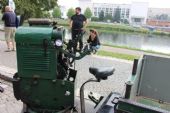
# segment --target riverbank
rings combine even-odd
[[[106,44],[102,44],[103,46],[115,48],[125,49],[135,51],[144,52],[150,54],[155,54],[167,56],[170,56],[170,54],[163,53],[159,52],[157,52],[150,50],[143,50],[135,48],[123,46],[110,45]]]
[[[128,25],[122,24],[107,23],[95,22],[89,22],[87,26],[87,28],[92,29],[96,29],[102,32],[118,32],[133,33],[137,33],[144,34],[155,35],[166,36],[170,36],[170,33],[168,32],[158,31],[154,31],[152,32],[147,29],[140,27],[133,27]],[[56,19],[58,20],[56,20],[58,23],[58,25],[65,26],[69,26],[69,20]]]
[[[157,56],[170,57],[170,54],[166,54],[152,51],[142,50],[134,48],[131,48],[123,46],[116,46],[112,45],[102,44],[101,48],[98,52],[97,55],[101,56],[105,56],[108,57],[121,59],[133,61],[134,59],[138,58],[144,54],[157,55]],[[0,34],[1,37],[0,38],[1,41],[2,39],[5,44],[4,37],[4,32],[1,31]]]
[[[98,51],[97,55],[102,56],[107,56],[109,57],[121,59],[128,60],[133,61],[131,60],[137,59],[144,55],[150,55],[154,56],[163,57],[170,58],[170,55],[164,54],[159,54],[155,52],[156,53],[152,52],[153,53],[145,51],[132,50],[124,48],[120,48],[108,46],[101,46],[100,50]]]
[[[141,57],[134,55],[126,54],[118,53],[110,52],[106,50],[99,50],[97,53],[98,56],[102,56],[107,57],[116,58],[126,60],[133,61],[134,59],[138,59]]]

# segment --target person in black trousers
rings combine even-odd
[[[72,34],[72,40],[76,41],[75,42],[74,49],[77,49],[77,44],[79,41],[79,51],[81,51],[83,47],[83,38],[82,40],[83,36],[83,33],[85,28],[87,24],[87,18],[82,14],[81,13],[81,8],[79,7],[78,6],[75,10],[75,15],[72,16],[70,20],[70,26]]]

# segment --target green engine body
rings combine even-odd
[[[61,62],[62,58],[60,60],[60,56],[62,56],[62,54],[59,50],[63,47],[58,47],[54,46],[56,40],[60,40],[63,41],[64,35],[64,29],[62,28],[58,28],[54,29],[51,27],[21,27],[17,30],[15,38],[16,42],[17,59],[18,71],[14,76],[15,81],[13,82],[14,94],[17,99],[20,100],[28,106],[31,110],[36,111],[36,113],[47,111],[59,111],[74,106],[74,81],[65,80],[63,79],[58,79],[62,76],[68,76],[67,74],[69,70],[64,69],[64,65],[63,67],[60,62]]]

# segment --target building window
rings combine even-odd
[[[106,12],[109,12],[109,8],[106,8]]]
[[[125,9],[123,7],[122,12],[123,13],[125,13]]]
[[[98,15],[100,15],[100,12],[98,12]]]
[[[94,16],[97,16],[97,12],[94,12]]]
[[[134,22],[141,22],[141,18],[134,18]]]
[[[101,8],[98,8],[98,12],[101,12]]]
[[[94,11],[97,12],[97,8],[95,6]]]
[[[126,17],[129,18],[129,15],[130,9],[127,9],[126,12]]]

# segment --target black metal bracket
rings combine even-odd
[[[95,109],[97,106],[101,101],[104,97],[105,96],[101,96],[99,97],[101,98],[97,99],[94,97],[92,92],[90,92],[90,94],[88,96],[89,99],[96,104],[94,107]]]
[[[4,88],[0,86],[0,92],[3,93],[4,92]]]

